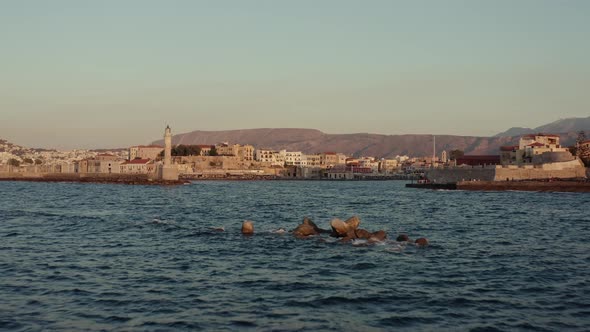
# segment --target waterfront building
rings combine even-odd
[[[323,168],[331,168],[339,164],[339,159],[336,153],[334,152],[324,152],[320,154],[320,166]]]
[[[215,145],[216,150],[218,155],[221,156],[237,156],[238,154],[239,145],[237,144],[230,145],[228,142],[223,142]]]
[[[151,172],[154,168],[154,162],[149,159],[140,159],[136,158],[128,161],[126,161],[120,164],[120,173],[125,174],[147,174]]]
[[[238,151],[237,156],[243,161],[254,161],[254,153],[255,149],[254,146],[250,145],[241,145],[238,147]]]
[[[336,165],[328,170],[327,173],[327,178],[333,180],[350,180],[354,179],[354,175],[352,166],[340,165]]]
[[[157,159],[160,154],[164,149],[164,147],[156,145],[149,145],[147,146],[142,145],[138,146],[133,146],[129,148],[129,161],[137,158],[142,159],[149,159],[153,160]]]
[[[520,138],[518,146],[503,146],[500,148],[502,165],[508,165],[515,164],[519,165],[528,164],[540,164],[553,161],[564,161],[571,160],[572,156],[568,149],[560,146],[560,138],[558,135],[537,133],[539,134],[533,134],[525,135]]]
[[[379,162],[379,172],[386,173],[390,173],[395,171],[399,168],[400,164],[399,163],[396,159],[381,159]]]
[[[307,167],[320,167],[321,165],[321,155],[319,154],[304,154],[306,155],[302,155],[301,161],[301,165]]]
[[[282,150],[278,151],[270,149],[255,149],[255,160],[264,163],[270,163],[271,166],[284,166],[285,162],[286,150]]]
[[[302,152],[300,151],[291,152],[286,150],[285,155],[285,165],[288,166],[301,166],[302,162]]]

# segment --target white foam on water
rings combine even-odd
[[[157,224],[175,224],[175,221],[163,220],[156,218],[155,217],[152,221],[152,223]]]
[[[365,245],[369,242],[365,239],[356,239],[352,240],[352,245],[355,246],[360,246]]]

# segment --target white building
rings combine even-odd
[[[286,151],[285,154],[285,165],[290,166],[301,166],[302,160],[302,152],[300,151],[292,152]]]
[[[269,149],[255,149],[255,160],[261,162],[268,163],[272,166],[284,166],[285,164],[286,150],[282,150],[278,151]]]

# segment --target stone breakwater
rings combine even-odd
[[[0,174],[0,181],[17,181],[40,182],[66,182],[87,183],[110,184],[143,185],[181,185],[191,182],[184,180],[170,181],[154,179],[150,178],[146,175],[131,175],[109,174],[38,174],[32,175],[15,173],[5,174]]]
[[[506,181],[464,181],[456,183],[457,189],[461,190],[480,191],[506,191],[510,190],[521,191],[561,192],[590,192],[590,182],[586,181],[524,181],[520,182]]]

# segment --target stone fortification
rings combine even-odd
[[[494,181],[496,168],[468,167],[456,167],[458,168],[435,169],[427,170],[425,173],[426,178],[435,183],[456,183],[462,181],[478,180],[485,181]]]
[[[432,169],[425,172],[426,178],[435,183],[455,183],[463,181],[508,181],[517,181],[547,179],[561,179],[586,178],[586,170],[578,159],[565,162],[549,163],[538,165],[512,166],[472,167],[461,167],[442,169]]]
[[[573,161],[564,163],[558,163],[544,164],[539,167],[517,167],[513,168],[509,167],[496,168],[494,181],[501,181],[512,180],[516,181],[529,180],[550,179],[554,178],[559,179],[586,178],[586,170],[577,159]]]
[[[532,163],[537,165],[542,164],[559,163],[575,161],[576,157],[569,152],[546,152],[541,154],[533,156]]]

